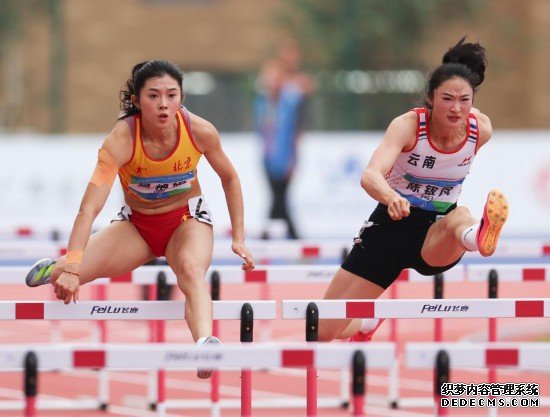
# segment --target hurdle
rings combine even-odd
[[[387,318],[405,318],[409,319],[432,318],[479,318],[516,317],[520,318],[531,317],[550,317],[550,299],[438,299],[418,300],[413,299],[409,300],[376,300],[372,301],[344,300],[282,300],[282,319],[306,319],[306,323],[313,305],[320,319]],[[408,406],[425,406],[424,398],[419,401],[407,402]],[[308,328],[306,324],[306,333]]]
[[[546,282],[550,281],[550,263],[534,264],[486,264],[470,265],[468,268],[467,280],[474,282],[486,281],[490,271],[494,271],[498,274],[499,280],[510,282]]]
[[[10,345],[0,346],[0,371],[18,371],[23,369],[28,352],[33,352],[36,356],[35,370],[40,371],[71,370],[87,368],[131,371],[160,370],[182,370],[200,368],[222,369],[241,368],[257,369],[274,368],[306,368],[312,366],[325,369],[351,367],[359,351],[364,357],[356,368],[365,370],[365,362],[369,369],[385,369],[393,363],[395,345],[390,343],[366,344],[310,344],[298,343],[277,345],[271,344],[259,344],[252,346],[244,342],[243,344],[228,344],[224,346],[202,346],[174,344],[142,344],[122,345],[118,344],[84,345]],[[252,392],[244,393],[243,398],[251,403],[241,407],[241,416],[252,416],[246,410],[252,410]],[[308,401],[316,402],[316,392],[308,391]],[[362,398],[356,398],[353,405],[362,407]],[[359,397],[364,396],[364,384],[363,389],[355,388]],[[159,415],[165,416],[165,408],[159,405]],[[362,410],[354,410],[354,415],[364,415]],[[365,377],[356,374],[358,382]],[[251,391],[251,385],[244,388]]]
[[[538,264],[505,264],[488,263],[484,264],[468,264],[464,270],[464,274],[466,281],[473,282],[487,282],[488,290],[488,298],[493,299],[497,298],[498,286],[498,281],[515,282],[543,282],[550,278],[550,265],[544,263]],[[488,317],[488,342],[497,342],[497,317]],[[395,408],[399,407],[397,388],[397,379],[396,375],[392,375],[392,390],[390,394],[390,407]],[[446,276],[441,280],[435,280],[434,284],[434,299],[438,299],[443,298],[442,288],[437,288],[447,281],[449,281]],[[421,398],[415,399],[411,398],[407,398],[405,402],[405,406],[412,407],[424,407],[426,404],[426,398]],[[435,342],[442,342],[442,317],[435,319]],[[488,383],[496,381],[497,368],[492,367],[488,369]],[[397,286],[392,286],[389,291],[393,293],[392,298],[397,298]],[[389,340],[396,341],[393,337]]]
[[[0,320],[119,320],[185,320],[185,301],[82,301],[65,305],[61,302],[49,301],[0,301]],[[213,319],[240,319],[241,310],[243,303],[249,303],[254,310],[256,318],[267,319],[274,319],[276,314],[276,301],[213,301]]]
[[[96,321],[113,320],[185,320],[185,301],[85,301],[65,305],[61,302],[50,301],[40,302],[30,301],[14,302],[0,301],[0,320],[92,320]],[[243,305],[249,305],[254,312],[256,318],[271,319],[276,318],[276,301],[213,301],[213,319],[218,320],[240,320]],[[50,409],[64,409],[68,408],[91,409],[97,408],[106,409],[107,388],[107,381],[103,380],[104,384],[100,386],[100,405],[97,401],[69,402],[65,404],[58,402],[41,402],[40,406]],[[18,407],[17,402],[1,402],[0,409],[13,409]]]
[[[472,265],[468,276],[468,280],[474,282],[486,281],[489,289],[488,294],[488,298],[498,298],[498,290],[499,282],[514,282],[533,283],[550,281],[550,263],[542,263],[540,264],[507,264],[503,265],[497,264]],[[497,322],[497,318],[489,318],[488,325],[488,342],[496,342],[498,338]],[[497,367],[488,367],[488,383],[496,382],[497,374]],[[491,415],[496,417],[496,408],[491,410]]]
[[[521,342],[517,343],[507,342],[493,342],[483,343],[461,342],[431,343],[421,342],[408,342],[405,347],[405,358],[406,366],[412,369],[430,369],[435,367],[438,353],[445,352],[449,359],[449,369],[470,369],[474,368],[491,369],[513,369],[531,371],[550,370],[550,343],[536,342]],[[412,406],[430,407],[435,406],[439,408],[440,404],[435,403],[433,398],[427,398],[420,402],[418,398]],[[550,407],[550,397],[540,397],[540,405],[544,407]],[[435,391],[433,396],[437,399],[439,393]]]
[[[215,275],[217,280],[224,284],[269,284],[324,283],[328,284],[340,266],[336,264],[330,265],[278,265],[260,266],[251,271],[244,271],[238,266],[217,266],[209,268],[208,275],[211,277]],[[86,285],[91,285],[103,287],[110,283],[128,283],[146,285],[156,284],[158,276],[162,276],[168,285],[177,283],[176,276],[168,265],[146,265],[121,276],[97,279]],[[340,398],[330,401],[324,398],[320,404],[324,407],[346,406],[349,400],[348,383],[349,376],[347,372],[342,372],[340,392]],[[19,266],[0,267],[4,283],[22,283],[28,268]],[[401,272],[398,282],[426,282],[428,278],[411,269],[407,269]],[[460,264],[445,273],[445,281],[452,282],[459,282],[463,280],[465,268]],[[215,393],[217,383],[217,374],[212,381],[213,387],[212,397],[214,402],[219,396]],[[155,382],[151,378],[150,385],[150,392],[155,391]],[[397,368],[393,372],[392,381],[396,380],[398,373]],[[150,398],[151,409],[156,405],[153,397]],[[395,342],[397,337],[393,337],[391,341]],[[397,385],[394,381],[392,388]],[[265,324],[262,329],[266,328]]]
[[[508,367],[517,369],[528,370],[550,369],[550,343],[540,342],[491,342],[487,343],[459,342],[429,343],[423,342],[408,342],[405,350],[406,360],[406,365],[411,368],[428,368],[433,367],[437,353],[442,350],[448,353],[452,367],[465,368]]]
[[[307,305],[312,302],[316,304],[319,309],[319,319],[385,318],[401,318],[412,319],[435,318],[487,318],[494,317],[498,318],[525,317],[550,317],[550,299],[546,298],[534,299],[519,298],[517,299],[508,298],[504,299],[442,299],[438,300],[428,299],[382,300],[365,301],[361,300],[282,300],[282,319],[306,319]]]

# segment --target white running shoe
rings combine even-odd
[[[208,336],[204,341],[198,342],[199,347],[200,346],[207,345],[220,345],[222,344],[220,340],[216,337],[214,336]],[[197,377],[201,379],[206,379],[211,378],[212,374],[214,370],[210,369],[197,369]]]

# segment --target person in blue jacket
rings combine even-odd
[[[297,232],[288,209],[287,198],[287,193],[296,164],[297,152],[297,141],[303,128],[304,118],[304,111],[307,99],[313,88],[313,84],[311,78],[300,70],[301,54],[296,44],[292,42],[284,42],[280,48],[276,58],[264,64],[260,72],[258,83],[258,91],[255,102],[254,111],[256,131],[261,140],[263,149],[263,164],[272,193],[272,202],[269,215],[269,219],[283,219],[287,224],[288,237],[294,239],[298,238]]]

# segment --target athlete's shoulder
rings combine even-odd
[[[131,159],[133,151],[133,139],[131,130],[128,124],[123,120],[119,120],[115,124],[112,130],[104,141],[102,147],[110,153],[118,164],[121,166],[128,162]]]
[[[197,143],[197,145],[202,153],[210,146],[219,141],[219,134],[217,130],[213,124],[207,120],[193,113],[189,112],[190,120],[190,128],[193,136]]]
[[[478,119],[478,124],[479,138],[481,145],[487,142],[491,138],[493,131],[492,125],[489,117],[476,108],[472,108],[471,113]]]
[[[211,134],[215,132],[217,133],[217,130],[213,124],[207,120],[191,112],[189,112],[191,126],[193,133],[206,134]]]
[[[471,113],[477,117],[479,123],[482,124],[486,125],[491,126],[491,122],[489,117],[476,108],[472,108]]]
[[[418,123],[418,114],[413,110],[411,110],[394,118],[388,127],[395,129],[403,131],[415,131]]]

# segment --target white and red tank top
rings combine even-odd
[[[468,117],[468,125],[464,140],[455,151],[444,151],[437,149],[430,139],[428,120],[429,110],[425,108],[414,108],[418,121],[414,146],[410,149],[402,151],[385,177],[390,187],[409,201],[412,206],[426,210],[441,213],[446,212],[458,199],[462,189],[462,184],[468,174],[476,153],[479,134],[478,129],[478,122],[476,116],[470,113]]]

